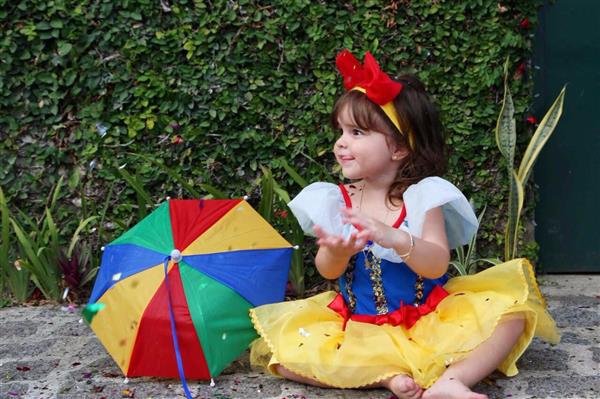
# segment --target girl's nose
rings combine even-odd
[[[345,148],[346,146],[346,144],[343,138],[343,136],[340,136],[336,142],[335,141],[334,147],[337,148]]]

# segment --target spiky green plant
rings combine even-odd
[[[21,257],[18,261],[21,267],[29,272],[32,281],[46,299],[60,301],[62,293],[63,281],[63,274],[59,265],[59,259],[63,244],[62,237],[64,232],[60,230],[55,222],[53,215],[61,190],[63,182],[62,176],[50,194],[51,199],[43,215],[39,221],[28,217],[15,206],[20,216],[19,220],[15,217],[10,218],[10,222],[15,233]],[[91,216],[81,221],[70,238],[66,256],[70,257],[80,238],[81,233],[98,217]]]
[[[258,206],[258,211],[266,220],[282,229],[283,235],[296,249],[292,254],[289,278],[296,295],[303,296],[305,289],[305,269],[303,253],[300,249],[303,243],[304,237],[304,233],[287,205],[290,201],[290,197],[287,191],[282,188],[274,178],[271,171],[267,168],[261,166],[263,174],[261,180],[261,199]],[[291,171],[301,179],[299,175],[288,165],[286,170]],[[282,209],[278,212],[273,212],[276,207]]]
[[[31,293],[30,274],[26,269],[18,269],[14,266],[14,258],[11,262],[11,254],[10,250],[11,246],[12,238],[10,234],[10,214],[7,202],[2,189],[0,187],[0,225],[1,223],[0,236],[1,240],[0,245],[0,276],[2,283],[0,286],[3,296],[6,289],[12,296],[12,298],[18,302],[25,302]]]
[[[456,254],[456,258],[450,262],[450,263],[460,275],[467,275],[474,274],[477,270],[477,266],[481,263],[487,263],[491,265],[495,265],[501,262],[499,258],[478,258],[476,251],[476,243],[478,230],[477,230],[466,247],[467,247],[466,253],[464,246],[460,246],[455,249]],[[479,226],[486,210],[486,206],[484,208],[478,217]]]
[[[538,126],[529,143],[517,170],[515,170],[514,162],[516,139],[516,125],[514,117],[514,106],[508,83],[508,59],[505,65],[504,97],[496,128],[496,139],[498,148],[506,160],[510,181],[508,204],[508,220],[506,225],[504,259],[506,261],[513,259],[517,256],[517,247],[520,218],[523,206],[525,189],[534,164],[540,152],[554,131],[562,113],[566,86],[564,86],[556,99]]]

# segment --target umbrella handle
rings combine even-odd
[[[173,339],[175,353],[177,366],[183,389],[185,393],[187,399],[192,399],[192,396],[190,392],[185,378],[182,359],[179,347],[172,305],[171,294],[170,287],[168,279],[168,262],[171,257],[166,257],[164,263],[165,278],[165,282],[167,290],[168,303],[170,319],[171,331]]]

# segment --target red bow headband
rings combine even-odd
[[[336,66],[343,78],[344,86],[347,90],[357,90],[363,92],[369,100],[379,105],[391,121],[402,135],[404,134],[400,127],[396,110],[392,101],[399,94],[403,87],[401,83],[393,81],[385,72],[381,71],[380,66],[370,52],[366,52],[363,65],[347,50],[343,50],[336,56]],[[408,136],[410,147],[414,149],[412,137]]]

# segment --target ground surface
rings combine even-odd
[[[55,306],[13,307],[0,309],[0,398],[179,398],[184,397],[179,381],[147,378],[136,378],[126,382],[121,373],[87,325],[79,322],[81,310]],[[562,343],[554,346],[535,340],[519,363],[520,375],[509,379],[496,374],[475,388],[493,398],[600,398],[600,275],[553,275],[540,277],[541,287],[563,336]],[[214,387],[205,382],[190,382],[190,388],[195,398],[218,398],[222,399],[245,398],[288,399],[313,398],[361,398],[388,399],[392,395],[384,390],[327,390],[308,387],[271,377],[249,367],[246,353],[218,378]]]

